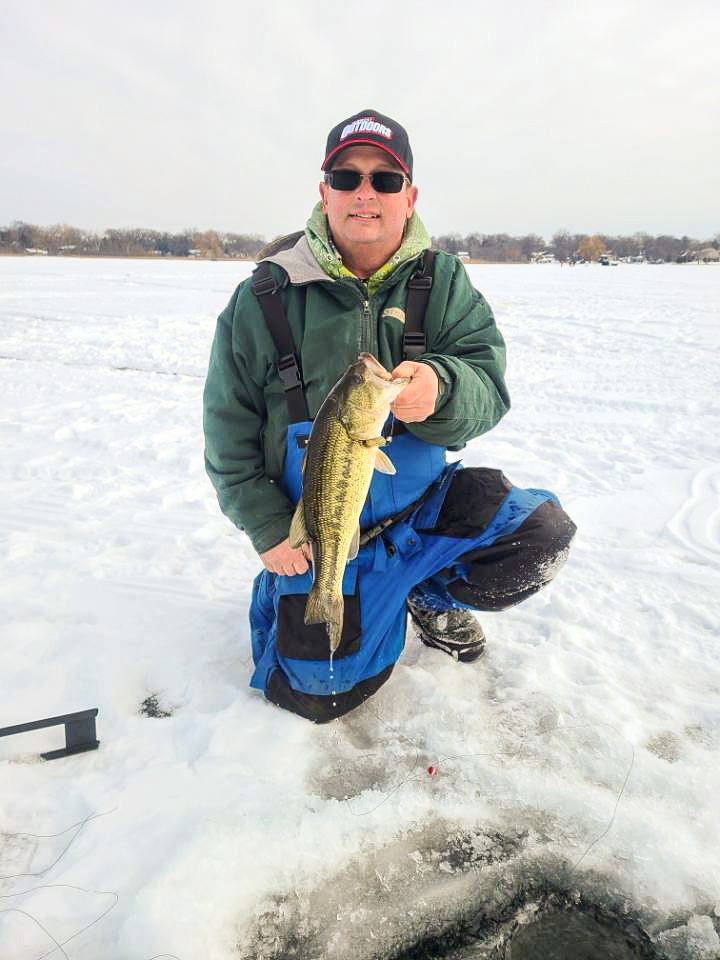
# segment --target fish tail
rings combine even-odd
[[[342,595],[337,596],[327,591],[323,591],[313,587],[308,596],[304,619],[306,624],[319,623],[325,623],[330,642],[330,648],[332,652],[336,651],[341,638],[344,615],[344,600]]]

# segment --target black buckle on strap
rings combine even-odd
[[[270,275],[259,279],[253,279],[252,284],[253,293],[257,296],[263,296],[276,293],[278,289],[275,279]]]
[[[419,332],[408,332],[403,335],[403,352],[407,355],[412,356],[416,356],[426,351],[426,338],[424,332]]]
[[[408,282],[408,287],[412,289],[431,289],[433,280],[431,274],[418,274],[410,278]]]
[[[278,372],[284,386],[285,392],[302,386],[299,369],[294,353],[280,357],[278,361]]]

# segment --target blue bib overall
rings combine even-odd
[[[395,437],[384,449],[397,469],[394,476],[375,471],[360,521],[361,531],[399,513],[419,499],[430,486],[431,492],[406,519],[396,522],[361,548],[356,558],[348,563],[344,575],[345,617],[340,644],[334,656],[332,674],[329,663],[329,641],[323,624],[305,625],[303,617],[307,596],[312,586],[312,573],[288,577],[261,571],[254,583],[250,614],[254,673],[249,684],[265,693],[272,671],[281,670],[291,689],[308,694],[328,696],[348,691],[361,681],[372,678],[397,661],[403,649],[406,629],[406,601],[408,594],[421,595],[423,604],[437,610],[470,608],[451,597],[446,588],[466,572],[459,558],[473,550],[492,545],[498,538],[513,533],[542,502],[557,499],[547,491],[512,487],[487,526],[473,538],[453,538],[432,533],[455,471],[462,468],[461,463],[446,464],[445,448],[424,442],[408,432]],[[303,439],[309,435],[312,423],[308,421],[289,425],[282,487],[291,501],[297,504],[302,492]]]

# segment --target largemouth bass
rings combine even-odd
[[[406,378],[395,378],[370,354],[362,352],[326,397],[315,418],[307,446],[303,469],[303,493],[290,526],[289,543],[295,548],[306,542],[311,544],[313,561],[313,586],[306,603],[305,624],[325,623],[330,645],[330,665],[341,638],[344,613],[342,582],[346,564],[357,555],[359,547],[359,520],[375,469],[388,474],[396,473],[393,463],[380,448],[388,441],[380,434],[390,411],[390,404],[410,380]]]

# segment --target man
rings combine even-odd
[[[276,704],[320,723],[353,709],[386,682],[404,645],[407,609],[422,642],[463,662],[473,662],[484,650],[485,636],[471,609],[499,611],[530,596],[551,579],[563,562],[576,529],[551,493],[514,488],[499,470],[446,465],[444,453],[493,428],[510,406],[504,380],[505,350],[488,303],[471,285],[464,267],[456,258],[439,251],[429,258],[430,239],[415,210],[418,192],[413,183],[413,158],[406,132],[395,120],[368,109],[336,125],[327,137],[320,197],[305,230],[269,246],[254,277],[240,285],[218,321],[205,391],[206,466],[224,513],[249,536],[265,567],[255,583],[250,615],[255,671],[251,683]],[[304,607],[311,582],[309,547],[292,548],[287,535],[302,485],[302,457],[311,422],[327,393],[362,350],[374,354],[394,376],[413,378],[392,404],[392,443],[385,448],[398,470],[394,478],[376,472],[360,522],[371,538],[345,570],[345,626],[332,668],[323,625],[304,625]]]

